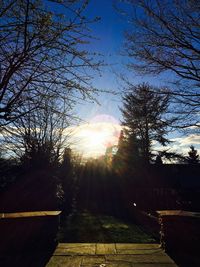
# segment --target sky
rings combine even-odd
[[[96,0],[91,0],[86,11],[86,16],[90,18],[97,16],[101,18],[100,21],[91,25],[91,34],[97,38],[97,40],[92,40],[91,44],[88,47],[89,51],[101,53],[103,55],[103,59],[108,66],[101,68],[101,75],[96,75],[92,82],[95,87],[101,90],[113,91],[118,92],[120,91],[118,80],[114,72],[121,72],[123,67],[123,58],[120,54],[123,42],[123,33],[126,27],[126,22],[120,18],[119,14],[115,11],[112,4],[112,0],[104,0],[100,1]],[[120,101],[120,95],[115,96],[111,94],[101,94],[97,99],[100,104],[85,105],[78,107],[79,113],[84,120],[89,120],[95,116],[99,114],[106,114],[111,115],[119,119],[120,117],[120,112],[118,108]]]
[[[113,6],[113,0],[91,0],[84,14],[91,19],[97,16],[101,18],[100,21],[91,25],[91,33],[96,39],[91,42],[87,48],[90,52],[97,52],[102,54],[105,62],[108,66],[102,68],[101,75],[94,76],[92,83],[97,89],[111,91],[115,91],[116,95],[105,93],[100,94],[97,98],[99,104],[94,102],[90,103],[84,103],[75,107],[75,111],[82,120],[79,126],[73,128],[72,144],[75,139],[79,145],[75,147],[79,152],[88,157],[92,156],[96,157],[105,153],[106,147],[117,144],[118,139],[121,128],[119,125],[122,119],[119,107],[121,106],[121,94],[123,90],[122,83],[116,73],[118,74],[125,75],[132,83],[136,84],[147,81],[153,85],[164,85],[169,79],[168,74],[157,77],[141,77],[132,72],[128,72],[126,65],[129,60],[128,58],[122,55],[124,40],[124,31],[131,28],[126,19],[126,18],[119,14]],[[170,136],[174,141],[171,146],[174,151],[178,149],[186,153],[189,151],[189,146],[193,144],[200,149],[200,137],[195,135],[184,136],[184,134],[173,132]]]
[[[88,47],[89,51],[98,52],[103,55],[103,59],[108,66],[101,68],[101,77],[97,75],[93,80],[93,84],[96,88],[111,91],[115,91],[118,95],[106,94],[101,94],[101,96],[97,98],[100,104],[100,105],[92,104],[89,108],[89,105],[78,107],[79,112],[84,120],[90,120],[94,116],[105,113],[113,116],[120,120],[122,119],[119,107],[121,104],[121,95],[123,88],[122,89],[123,84],[118,75],[122,75],[127,77],[135,84],[146,81],[149,81],[149,77],[141,77],[132,72],[128,72],[126,65],[129,61],[129,58],[123,55],[124,33],[130,26],[125,17],[120,14],[116,9],[113,4],[116,1],[110,0],[90,0],[88,7],[87,7],[85,15],[90,18],[97,16],[101,18],[100,21],[91,25],[91,34],[97,38],[97,40],[93,40]],[[157,77],[151,77],[151,83],[157,85],[162,84],[162,81],[157,79]]]
[[[75,111],[82,120],[79,126],[71,127],[73,138],[71,139],[72,147],[77,151],[87,157],[97,157],[105,153],[106,148],[109,146],[117,145],[119,136],[121,129],[120,125],[121,117],[119,108],[121,100],[120,92],[121,92],[119,81],[115,73],[119,73],[123,71],[124,58],[120,55],[122,48],[124,31],[126,27],[126,21],[123,20],[116,11],[113,6],[112,0],[91,0],[86,10],[85,15],[90,18],[93,18],[97,16],[101,18],[98,22],[91,25],[91,35],[96,38],[86,47],[91,52],[96,52],[101,54],[104,61],[107,66],[102,68],[101,69],[101,75],[97,75],[93,78],[92,83],[97,89],[116,92],[116,95],[109,93],[101,93],[97,98],[98,103],[84,103],[75,107]],[[72,144],[75,140],[75,145]]]
[[[123,83],[119,77],[120,75],[126,78],[133,84],[138,84],[142,82],[148,82],[152,85],[165,85],[172,77],[169,73],[156,77],[144,76],[142,77],[133,72],[128,71],[126,65],[130,59],[123,54],[124,42],[124,35],[125,31],[131,31],[131,24],[129,24],[127,18],[121,14],[114,8],[113,3],[120,0],[89,0],[89,3],[83,15],[90,19],[94,19],[96,17],[100,17],[100,21],[90,24],[90,34],[94,37],[89,44],[82,46],[89,52],[101,53],[100,59],[104,60],[105,66],[101,67],[101,72],[93,74],[92,85],[100,91],[104,91],[115,92],[115,94],[109,93],[100,93],[99,96],[95,96],[97,101],[82,101],[82,104],[77,103],[74,108],[73,113],[80,118],[80,123],[66,129],[67,136],[70,132],[71,137],[70,144],[75,150],[87,157],[97,157],[105,153],[107,147],[117,145],[121,129],[120,123],[123,119],[120,110],[122,103]],[[174,141],[171,145],[172,150],[178,149],[186,153],[189,149],[189,145],[195,145],[196,148],[200,149],[200,136],[192,134],[186,136],[186,134],[174,132],[170,134],[170,139]],[[53,1],[49,2],[44,0],[44,2],[50,9],[57,7],[56,11],[59,13],[63,11],[59,9],[57,4]]]

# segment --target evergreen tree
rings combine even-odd
[[[116,154],[117,155],[114,155],[112,163],[112,167],[118,172],[120,172],[124,169],[125,165],[126,153],[126,144],[124,135],[124,131],[122,130],[120,133],[119,139],[118,142],[118,148]]]
[[[164,164],[163,163],[161,155],[157,155],[155,160],[155,164],[160,165]]]
[[[130,133],[127,128],[126,130],[125,128],[125,137],[126,135],[125,142],[126,158],[126,162],[128,166],[131,166],[139,164],[140,160],[141,160],[141,156],[139,144],[139,141],[135,133],[133,132]]]
[[[140,157],[139,153],[138,140],[137,140],[135,135],[133,134],[131,134],[129,135],[127,130],[125,129],[121,131],[118,143],[118,149],[116,154],[113,159],[113,165],[114,169],[118,171],[120,173],[131,168],[132,170],[132,166],[136,165],[140,163]]]
[[[71,171],[72,167],[72,153],[71,149],[67,147],[67,148],[64,149],[63,158],[61,166],[65,175],[69,173]]]
[[[169,119],[165,116],[168,109],[169,103],[169,95],[167,94],[163,95],[156,91],[156,89],[148,84],[145,83],[130,87],[130,92],[125,94],[123,98],[123,106],[121,109],[123,117],[122,125],[125,127],[127,142],[129,156],[133,157],[137,157],[140,163],[146,164],[150,163],[155,155],[152,148],[153,142],[157,142],[163,146],[166,146],[170,141],[166,137],[169,130],[169,126],[173,123],[173,119]],[[129,153],[132,148],[132,155]]]
[[[190,152],[189,150],[188,155],[190,156],[186,157],[186,162],[189,164],[198,164],[199,162],[199,155],[197,154],[197,150],[195,149],[193,145],[191,146],[190,147]]]

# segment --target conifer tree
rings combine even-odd
[[[173,119],[167,118],[166,113],[168,109],[169,103],[169,95],[164,96],[160,94],[155,92],[156,88],[151,86],[146,83],[144,83],[131,87],[129,92],[124,95],[123,100],[123,106],[121,109],[123,117],[122,125],[126,128],[127,142],[128,150],[133,149],[132,154],[133,159],[135,152],[137,156],[141,163],[145,164],[149,164],[152,160],[155,155],[152,147],[154,142],[158,142],[160,145],[165,146],[170,142],[166,136],[168,132],[173,121]]]
[[[118,147],[116,155],[114,155],[112,163],[113,168],[117,171],[119,172],[125,168],[126,162],[126,145],[124,133],[123,129],[120,133],[119,139],[118,142]]]
[[[199,155],[197,154],[197,150],[195,149],[193,145],[191,146],[190,147],[190,151],[188,153],[189,156],[186,158],[186,162],[189,164],[198,164],[199,162]]]

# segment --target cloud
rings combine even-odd
[[[200,135],[191,134],[185,137],[173,138],[175,139],[171,140],[175,142],[178,143],[178,145],[182,147],[186,146],[195,145],[200,145]]]
[[[158,142],[153,141],[152,143],[153,147],[153,150],[158,151],[166,150],[166,149],[170,152],[175,152],[180,154],[187,155],[191,145],[195,145],[195,149],[199,150],[199,154],[200,152],[200,135],[195,134],[192,134],[182,137],[171,138],[170,140],[172,141],[169,145],[165,147],[161,146]]]
[[[184,137],[180,137],[174,138],[170,141],[174,141],[169,145],[169,148],[171,148],[171,151],[175,151],[182,154],[187,155],[189,150],[189,147],[193,144],[198,151],[200,148],[200,135],[195,134],[191,134],[189,135]]]

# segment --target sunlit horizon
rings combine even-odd
[[[90,157],[94,158],[99,157],[105,154],[107,148],[113,146],[117,145],[121,130],[121,126],[118,122],[114,117],[109,115],[103,114],[104,115],[99,115],[93,118],[89,123],[85,123],[70,129],[71,133],[71,148],[79,154],[80,154],[85,158],[90,158]]]

